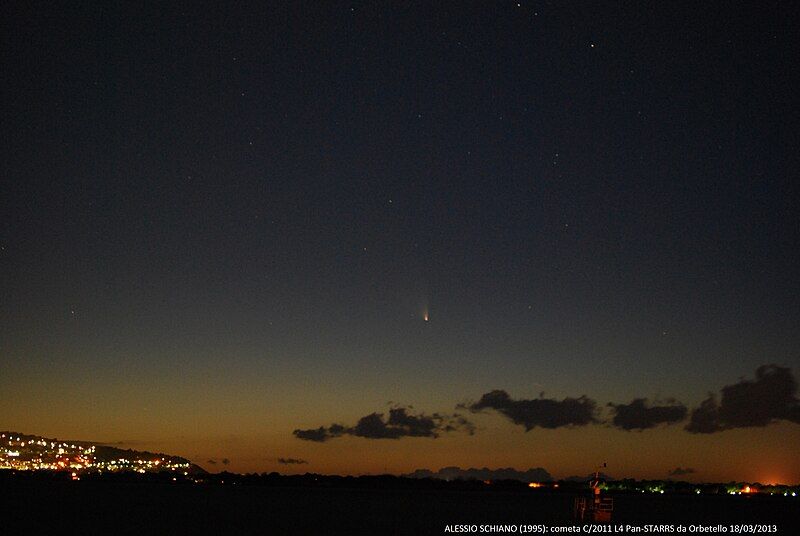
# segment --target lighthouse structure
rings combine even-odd
[[[595,470],[594,476],[589,482],[591,493],[590,497],[576,497],[573,512],[576,519],[582,520],[589,520],[598,523],[610,523],[613,510],[613,498],[602,495],[602,486],[603,480],[600,476],[600,469],[607,467],[605,462]]]

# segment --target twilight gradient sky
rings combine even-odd
[[[613,476],[663,478],[674,467],[692,467],[695,480],[800,481],[800,407],[795,386],[800,369],[800,231],[798,205],[797,13],[781,4],[522,2],[315,2],[150,6],[6,6],[2,15],[2,157],[0,200],[0,428],[58,437],[117,442],[184,455],[213,470],[204,460],[230,458],[229,470],[340,473],[401,472],[446,466],[544,467],[557,477],[587,473],[604,460]],[[339,423],[352,428],[364,416],[410,405],[409,416],[459,413],[476,427],[428,437],[371,438],[349,433],[323,441],[300,440],[293,432]],[[500,408],[468,409],[492,390],[505,390],[513,401],[586,397],[596,402],[596,423],[525,429]],[[614,405],[638,398],[651,406],[684,408],[682,418],[631,432],[613,426]],[[695,434],[684,428],[710,392],[719,404],[711,429]],[[758,366],[775,363],[785,391],[755,379]],[[512,406],[536,420],[539,404]],[[282,466],[289,456],[309,463]]]

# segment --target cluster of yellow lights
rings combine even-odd
[[[24,438],[3,433],[0,437],[0,469],[31,470],[71,470],[74,480],[79,480],[78,473],[85,470],[132,471],[144,473],[150,470],[163,470],[182,471],[187,475],[190,464],[185,462],[174,462],[166,458],[150,459],[134,459],[120,458],[108,461],[96,459],[96,447],[78,445],[71,443],[48,441],[41,438]]]

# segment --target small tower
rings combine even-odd
[[[613,510],[613,498],[602,496],[602,485],[603,481],[600,476],[600,469],[608,466],[605,462],[595,471],[594,477],[590,480],[589,484],[591,491],[591,497],[576,497],[574,505],[574,514],[575,518],[581,520],[589,520],[598,523],[610,523]]]

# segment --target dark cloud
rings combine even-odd
[[[694,433],[712,433],[720,430],[719,421],[719,407],[716,401],[715,395],[711,393],[708,398],[701,402],[700,406],[692,411],[690,422],[685,427],[687,431]]]
[[[684,405],[669,400],[666,405],[649,406],[647,399],[638,398],[627,404],[609,404],[614,414],[612,422],[613,425],[624,430],[641,430],[655,427],[660,424],[670,424],[682,421],[686,418],[688,411]]]
[[[228,465],[230,464],[230,460],[226,458],[224,458],[221,460],[223,465]]]
[[[475,425],[470,421],[464,417],[458,414],[454,414],[451,420],[443,429],[444,432],[460,431],[464,431],[469,435],[474,435],[475,431]]]
[[[297,438],[309,441],[319,442],[323,442],[333,437],[338,437],[330,432],[329,430],[334,427],[326,428],[321,426],[316,429],[307,429],[305,430],[297,429],[292,432]]]
[[[412,473],[402,476],[410,478],[434,478],[446,480],[454,480],[458,479],[469,480],[473,479],[478,480],[517,480],[525,482],[543,482],[552,481],[553,479],[549,472],[540,467],[528,469],[527,471],[521,471],[511,468],[506,468],[490,469],[485,467],[480,469],[476,468],[462,469],[456,466],[442,468],[436,472],[425,469],[418,469]]]
[[[390,410],[387,418],[381,413],[372,413],[361,418],[355,426],[349,427],[339,424],[334,424],[328,427],[320,427],[316,429],[294,430],[293,434],[300,439],[318,442],[323,442],[336,437],[347,435],[371,439],[398,439],[402,437],[426,437],[437,438],[441,433],[462,430],[472,434],[475,428],[469,421],[459,414],[449,415],[443,415],[436,413],[430,415],[420,414],[416,415],[409,413],[407,407],[398,407]]]
[[[401,427],[391,426],[383,420],[383,415],[378,413],[372,413],[372,414],[362,417],[352,429],[349,433],[356,436],[373,439],[396,439],[404,435],[405,431]],[[410,435],[421,435],[415,433]]]
[[[668,474],[670,476],[682,476],[696,473],[695,469],[691,468],[685,468],[677,467],[669,471]]]
[[[216,465],[217,461],[213,459],[209,459],[208,461],[207,459],[207,463],[212,465]]]
[[[307,461],[302,459],[288,458],[278,458],[278,463],[287,465],[298,464],[305,464],[309,463]]]
[[[797,397],[797,384],[790,369],[772,364],[759,367],[755,373],[755,380],[742,380],[737,383],[723,387],[719,404],[715,395],[711,394],[692,413],[690,421],[686,427],[690,433],[712,433],[729,429],[749,427],[762,427],[780,419],[800,424],[800,401]]]
[[[560,401],[553,399],[527,399],[514,400],[504,390],[495,390],[483,395],[478,402],[465,407],[474,413],[486,409],[493,409],[499,412],[516,424],[524,426],[527,432],[535,427],[550,428],[556,428],[572,425],[584,425],[596,422],[595,415],[596,402],[584,396],[577,398],[566,398]]]

